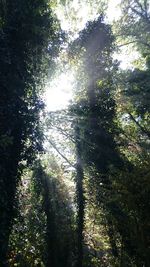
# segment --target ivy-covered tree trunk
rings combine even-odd
[[[82,95],[78,96],[76,108],[78,112],[78,115],[82,115],[82,157],[86,170],[89,174],[89,180],[90,190],[96,195],[95,198],[96,203],[99,207],[99,209],[103,209],[105,215],[107,218],[107,213],[113,213],[113,211],[119,210],[118,203],[108,204],[110,195],[112,194],[112,178],[110,174],[113,169],[121,166],[122,162],[118,153],[117,146],[115,139],[117,130],[114,123],[115,113],[114,87],[113,78],[116,71],[116,66],[112,59],[111,54],[113,50],[113,36],[111,31],[111,27],[103,22],[101,16],[97,20],[88,23],[86,28],[79,34],[79,38],[74,41],[73,48],[75,52],[82,53],[79,54],[82,64],[80,63],[82,75],[79,72],[79,79],[82,78],[79,82],[81,89]],[[111,231],[111,241],[112,249],[116,257],[118,256],[114,240],[113,234]]]
[[[7,266],[7,253],[10,231],[11,233],[12,221],[14,216],[15,208],[15,201],[16,189],[18,181],[19,171],[19,167],[18,167],[20,156],[22,146],[21,143],[21,123],[17,115],[17,111],[15,114],[16,115],[13,122],[13,127],[11,128],[12,124],[8,122],[10,121],[9,112],[4,112],[5,118],[8,123],[7,127],[3,126],[3,130],[1,127],[1,133],[2,139],[0,149],[0,155],[1,153],[0,162],[0,258],[1,266]],[[3,103],[3,108],[6,104],[7,109],[8,107],[7,105],[10,101]],[[11,134],[6,134],[10,128]],[[16,120],[18,122],[15,122],[15,118]]]
[[[0,102],[0,262],[1,266],[6,266],[6,258],[9,236],[11,228],[12,219],[14,215],[13,210],[18,179],[20,175],[21,168],[19,166],[22,161],[31,163],[36,151],[41,150],[41,133],[39,125],[39,112],[43,105],[39,98],[41,86],[47,73],[47,67],[52,60],[54,55],[52,53],[55,49],[55,56],[59,48],[56,48],[56,41],[59,45],[59,26],[53,16],[49,6],[49,2],[44,0],[39,1],[23,0],[14,0],[16,1],[7,0],[5,1],[0,1],[0,86],[1,93]],[[48,49],[48,43],[51,43],[51,52]],[[55,46],[52,45],[55,38]],[[55,29],[52,27],[55,23]]]

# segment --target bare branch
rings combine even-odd
[[[133,43],[136,43],[138,41],[132,41],[125,43],[117,46],[117,48],[123,47]]]
[[[75,168],[75,165],[72,164],[60,151],[57,147],[51,140],[47,138],[48,141],[51,145],[63,159],[72,167]]]

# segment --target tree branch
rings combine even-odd
[[[134,117],[129,111],[128,113],[132,121],[139,127],[142,132],[148,136],[149,139],[150,137],[150,132],[141,125]]]
[[[117,46],[117,48],[119,48],[133,43],[136,43],[138,41],[132,41],[125,43]]]
[[[51,145],[62,158],[72,167],[75,168],[75,165],[72,164],[60,151],[57,147],[51,140],[47,138],[48,141]]]

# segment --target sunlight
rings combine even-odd
[[[62,5],[58,5],[57,9],[55,11],[57,15],[58,18],[60,18],[61,26],[63,30],[71,33],[74,35],[85,27],[85,25],[89,20],[93,20],[101,14],[101,11],[98,11],[100,6],[100,2],[96,4],[90,2],[75,0],[74,0],[70,2],[66,2],[66,4],[65,8],[62,8]],[[106,12],[106,20],[111,23],[113,20],[117,20],[120,16],[121,15],[121,11],[119,5],[121,2],[121,0],[108,0],[108,8]],[[101,9],[105,9],[102,3]],[[98,4],[99,6],[96,5]]]
[[[58,5],[56,12],[59,19],[60,17],[61,28],[70,34],[72,31],[71,39],[75,39],[78,35],[79,31],[83,29],[88,20],[92,20],[97,17],[98,13],[94,9],[94,5],[91,13],[91,8],[92,8],[90,4],[85,5],[85,2],[82,3],[77,0],[73,0],[70,4],[66,4],[65,10]],[[65,73],[62,73],[53,79],[46,88],[45,99],[46,106],[48,111],[53,111],[60,110],[66,108],[72,98],[73,98],[72,93],[72,86],[74,78],[73,73],[69,72]],[[127,47],[122,47],[119,53],[114,53],[114,59],[120,60],[120,67],[123,69],[132,68],[132,62],[137,59],[138,56],[137,51],[133,51]],[[120,18],[121,12],[119,5],[121,2],[121,0],[108,0],[108,8],[106,14],[106,23],[111,23]]]
[[[69,33],[69,32],[73,31],[72,39],[73,38],[74,39],[80,30],[82,30],[89,19],[93,20],[93,19],[97,17],[97,13],[98,12],[94,11],[94,6],[91,14],[91,5],[89,4],[85,5],[85,1],[82,5],[78,0],[73,0],[70,7],[66,5],[66,9],[64,10],[59,5],[56,11],[58,18],[61,18],[60,21],[62,29]],[[73,73],[69,72],[65,73],[63,73],[58,76],[52,80],[46,88],[45,97],[45,103],[48,111],[53,111],[60,110],[66,108],[72,98],[72,86],[74,78]],[[120,3],[120,0],[109,0],[108,4],[107,19],[110,22],[114,19],[119,17],[120,15],[118,4]],[[74,17],[74,12],[76,15],[76,17]]]
[[[67,73],[62,73],[57,77],[49,83],[46,89],[45,96],[45,101],[46,107],[48,111],[53,111],[60,110],[66,108],[72,98],[72,89],[74,78],[73,73],[71,72],[65,72]]]
[[[107,21],[110,23],[114,20],[116,21],[121,15],[121,10],[119,6],[119,5],[121,2],[121,0],[109,0],[108,3],[107,17]]]

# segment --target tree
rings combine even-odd
[[[88,23],[86,28],[79,34],[79,38],[72,43],[70,54],[72,58],[79,59],[79,80],[77,84],[76,95],[77,93],[76,104],[72,105],[71,110],[75,117],[77,117],[78,125],[80,132],[78,139],[81,143],[80,156],[83,162],[84,170],[88,171],[90,177],[89,182],[89,186],[87,190],[91,190],[96,196],[96,200],[99,208],[104,210],[107,217],[107,211],[111,212],[110,207],[107,206],[106,199],[108,192],[111,192],[111,186],[112,182],[109,178],[109,173],[112,168],[121,168],[123,163],[120,157],[115,140],[115,136],[117,136],[117,126],[114,121],[115,115],[115,101],[113,96],[114,92],[113,77],[118,64],[112,62],[111,53],[113,50],[113,38],[110,27],[104,23],[101,16],[99,19]],[[84,200],[84,190],[80,195],[80,202]],[[80,181],[83,189],[83,178],[80,177]],[[116,202],[114,206],[119,209],[119,208]],[[84,222],[84,211],[82,215]],[[116,249],[112,248],[113,252]]]
[[[134,42],[136,42],[139,46],[144,47],[149,49],[149,40],[148,36],[149,28],[149,2],[146,0],[147,1],[141,0],[134,0],[130,1],[126,0],[122,0],[121,3],[122,14],[121,19],[122,25],[120,22],[120,27],[122,30],[122,37],[128,38]],[[133,26],[132,28],[129,26]],[[139,30],[140,27],[140,32]]]
[[[77,208],[77,267],[82,267],[83,265],[83,244],[84,236],[83,238],[84,222],[84,205],[85,207],[84,195],[83,182],[84,176],[82,158],[82,143],[80,137],[80,127],[78,121],[77,121],[74,129],[75,133],[76,153],[76,178],[75,180],[76,184],[76,188]]]
[[[71,266],[71,259],[73,263],[73,246],[74,240],[70,238],[74,236],[72,223],[73,221],[73,214],[71,205],[71,201],[68,194],[67,189],[65,185],[61,179],[61,173],[57,164],[53,158],[48,167],[49,168],[51,163],[52,169],[51,167],[51,173],[45,173],[44,169],[40,163],[36,165],[33,176],[35,184],[42,198],[42,202],[43,210],[45,214],[46,218],[46,235],[45,237],[47,250],[46,255],[46,260],[45,264],[47,267],[52,265],[53,266]]]
[[[41,150],[41,145],[42,137],[39,125],[39,115],[43,104],[39,98],[42,86],[46,76],[47,68],[49,64],[53,65],[53,58],[59,50],[59,45],[61,42],[61,37],[57,21],[54,17],[47,1],[14,1],[0,1],[0,63],[1,67],[0,76],[1,85],[0,116],[0,138],[1,142],[0,149],[1,153],[0,166],[0,177],[1,175],[0,190],[1,194],[0,201],[1,216],[0,221],[0,259],[2,266],[6,266],[6,256],[11,226],[12,219],[14,215],[13,209],[16,190],[17,185],[21,170],[21,161],[26,161],[31,162],[35,151]]]
[[[120,175],[116,174],[115,183],[119,185],[119,188],[113,190],[116,195],[112,196],[112,200],[119,197],[118,202],[121,203],[121,208],[125,216],[121,227],[121,220],[118,218],[116,222],[122,239],[121,244],[121,264],[125,265],[127,261],[129,266],[142,266],[140,265],[149,266],[148,250],[145,254],[144,244],[147,243],[145,233],[146,222],[147,212],[144,204],[147,200],[147,190],[149,190],[147,179],[147,171],[145,171],[149,164],[149,90],[149,17],[149,5],[148,1],[134,1],[122,1],[122,16],[115,26],[118,40],[123,45],[132,45],[139,53],[139,60],[133,66],[132,70],[119,71],[117,79],[117,91],[116,95],[117,115],[117,120],[120,126],[120,133],[118,137],[118,141],[120,145],[120,153],[123,156],[125,164],[129,164],[131,166],[121,170]],[[141,236],[141,232],[142,234],[143,241],[137,241]],[[145,189],[144,183],[147,183],[147,189],[146,191]],[[143,205],[142,211],[139,207]],[[119,181],[116,175],[120,176]],[[142,214],[143,221],[141,219],[141,212]],[[141,199],[140,203],[137,201]]]
[[[55,157],[46,155],[44,156],[41,161],[37,160],[31,171],[27,171],[22,178],[22,185],[20,186],[19,203],[20,208],[18,214],[19,215],[14,224],[9,245],[9,260],[10,266],[14,266],[15,263],[22,267],[27,266],[59,266],[73,266],[75,255],[75,242],[74,219],[74,215],[71,198],[69,194],[67,186],[64,182],[63,171],[56,161]]]

